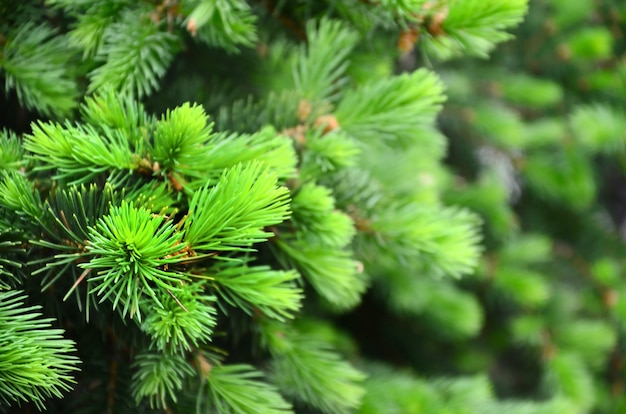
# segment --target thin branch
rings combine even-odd
[[[190,313],[189,312],[183,304],[178,300],[176,296],[172,294],[172,292],[168,289],[166,289],[167,292],[176,302],[186,313]]]
[[[66,301],[69,296],[77,287],[86,277],[92,270],[92,268],[88,268],[83,271],[83,272],[68,291],[62,300]]]

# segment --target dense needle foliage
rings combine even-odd
[[[620,200],[614,197],[623,186],[624,62],[619,59],[626,9],[609,1],[511,0],[294,0],[36,1],[0,2],[0,79],[6,87],[0,103],[4,118],[0,132],[0,412],[137,413],[559,413],[614,412],[622,407],[624,295]]]

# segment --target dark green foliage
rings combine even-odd
[[[77,90],[76,81],[71,77],[72,67],[66,65],[67,59],[71,59],[72,51],[65,36],[57,36],[57,32],[47,24],[37,24],[27,21],[22,26],[12,28],[4,42],[1,64],[5,86],[5,93],[15,89],[18,98],[23,105],[30,109],[35,109],[47,115],[53,114],[66,115],[76,106]]]

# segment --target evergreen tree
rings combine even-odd
[[[593,163],[619,160],[622,118],[617,106],[586,104],[588,95],[619,100],[612,85],[622,63],[611,54],[613,34],[598,23],[596,29],[579,29],[588,16],[612,16],[616,31],[625,12],[616,6],[537,1],[520,38],[552,29],[555,46],[524,54],[512,46],[493,61],[483,62],[525,16],[527,0],[246,1],[242,0],[87,1],[3,2],[0,6],[0,76],[4,79],[6,123],[0,137],[0,407],[15,412],[47,408],[50,412],[381,413],[568,413],[610,409],[621,400],[608,397],[623,380],[618,342],[621,331],[621,245],[614,228],[600,214]],[[511,70],[527,65],[545,70],[540,79]],[[440,118],[440,129],[451,139],[450,154],[435,121],[448,95],[450,102]],[[556,68],[526,59],[554,60],[554,52],[565,61]],[[570,81],[591,74],[594,80],[580,90]],[[508,375],[532,374],[526,384],[512,384]]]

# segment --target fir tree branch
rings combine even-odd
[[[80,361],[72,354],[75,350],[73,342],[62,337],[63,330],[51,328],[52,319],[43,319],[37,311],[40,306],[24,307],[25,296],[18,291],[0,292],[0,400],[6,403],[33,401],[39,409],[44,409],[44,399],[51,397],[62,397],[64,391],[70,391],[73,381],[71,373],[76,370]]]
[[[166,174],[173,171],[188,170],[204,168],[211,160],[206,147],[210,137],[212,125],[208,123],[208,118],[201,106],[186,103],[165,114],[162,119],[156,122],[154,132],[154,146],[152,152],[154,161],[159,163],[161,171]]]
[[[291,405],[284,400],[274,387],[262,381],[262,374],[249,365],[218,365],[211,368],[206,380],[208,404],[217,414],[252,414],[256,413],[279,414],[293,413]]]
[[[408,19],[414,19],[416,14],[420,12],[425,7],[429,0],[381,0],[376,2],[378,6],[387,9],[391,11],[396,15]]]
[[[296,271],[276,271],[267,266],[243,266],[238,263],[227,264],[220,266],[211,273],[211,277],[215,282],[215,291],[226,303],[239,308],[251,315],[259,311],[268,317],[283,321],[283,320],[294,318],[296,312],[300,309],[303,298],[303,293],[301,289],[297,288],[295,283],[300,277]]]
[[[578,355],[571,353],[560,353],[549,360],[547,366],[546,379],[556,393],[561,395],[572,401],[580,408],[587,409],[594,404],[595,393],[593,387],[593,380],[589,371]]]
[[[370,222],[374,237],[371,241],[383,249],[393,252],[399,260],[424,266],[436,274],[442,274],[458,277],[462,274],[470,272],[476,264],[480,254],[478,243],[480,236],[477,232],[478,217],[467,211],[449,208],[418,206],[414,204],[394,207],[389,206]],[[373,252],[361,251],[361,257],[376,257]]]
[[[265,127],[253,134],[245,134],[219,133],[211,137],[209,147],[206,152],[210,168],[204,168],[204,176],[215,177],[225,169],[232,167],[239,163],[261,162],[280,178],[285,179],[292,177],[296,170],[297,157],[290,139],[277,133],[273,127]]]
[[[139,9],[126,9],[121,19],[107,28],[104,36],[106,40],[99,50],[94,60],[103,64],[89,73],[90,83],[88,91],[93,92],[102,86],[109,85],[118,91],[140,97],[148,95],[159,87],[159,81],[164,75],[178,48],[176,37],[170,33],[161,31],[157,25],[149,18],[146,11]]]
[[[308,183],[298,189],[293,198],[291,207],[293,211],[291,220],[296,230],[296,237],[301,239],[309,245],[322,246],[333,249],[346,247],[352,240],[355,233],[354,223],[350,217],[344,213],[335,209],[332,193],[328,188]]]
[[[86,122],[105,131],[112,129],[122,131],[132,146],[135,153],[142,154],[146,143],[148,133],[154,121],[152,117],[147,114],[142,104],[127,94],[122,94],[116,91],[110,86],[98,88],[98,92],[91,96],[86,97],[84,103],[80,106],[81,114]]]
[[[196,5],[187,18],[186,23],[187,30],[201,41],[207,44],[225,49],[231,52],[237,52],[239,46],[252,46],[257,39],[256,26],[255,28],[256,18],[247,2],[243,0],[195,0],[188,2]]]
[[[83,60],[95,57],[105,42],[106,38],[107,29],[120,18],[125,8],[132,4],[132,2],[126,1],[86,2],[67,2],[55,0],[48,2],[57,7],[62,7],[77,19],[69,33],[69,39],[70,43],[83,50]]]
[[[162,306],[146,303],[144,307],[149,308],[146,318],[142,325],[142,330],[148,333],[159,351],[170,354],[176,353],[183,355],[185,351],[191,351],[193,347],[197,347],[204,343],[210,342],[213,331],[217,323],[216,318],[215,297],[202,294],[203,286],[199,284],[185,284],[173,293],[169,290],[160,292],[159,301]]]
[[[170,402],[175,404],[178,400],[177,395],[183,387],[183,380],[192,376],[195,372],[192,366],[180,355],[164,353],[163,352],[157,353],[146,352],[138,355],[135,360],[134,365],[135,371],[132,382],[132,393],[137,403],[140,403],[143,398],[149,398],[149,404],[152,409],[166,409]]]
[[[28,181],[23,174],[14,170],[0,170],[0,205],[9,211],[14,211],[23,223],[19,223],[26,228],[39,225],[47,226],[41,221],[44,214],[44,207],[39,194],[35,189],[32,182]]]
[[[311,284],[324,300],[328,302],[335,310],[344,311],[354,307],[359,303],[367,285],[365,278],[359,274],[359,263],[352,258],[351,252],[344,250],[330,250],[322,246],[311,246],[304,242],[297,242],[287,243],[278,239],[277,243],[280,249],[285,255],[286,262],[293,264]]]
[[[98,270],[97,274],[89,278],[90,292],[101,296],[100,303],[110,297],[114,310],[120,303],[123,316],[129,314],[141,320],[140,305],[144,294],[151,298],[158,306],[163,307],[157,292],[177,292],[181,289],[179,284],[188,278],[182,274],[166,270],[168,265],[176,263],[186,259],[185,246],[181,239],[183,235],[176,231],[173,224],[164,222],[165,216],[153,215],[147,210],[134,207],[132,203],[123,202],[120,207],[112,207],[108,215],[100,219],[96,226],[91,228],[87,249],[94,257],[87,263],[80,264],[81,268]]]
[[[307,35],[306,31],[302,25],[298,22],[286,14],[282,9],[282,1],[277,2],[269,0],[260,0],[260,1],[270,14],[278,19],[280,23],[292,32],[295,36],[297,38],[304,41],[307,41]]]
[[[364,142],[372,143],[381,140],[394,140],[408,146],[416,141],[420,134],[420,127],[429,126],[433,123],[436,115],[445,99],[443,92],[443,84],[433,73],[422,69],[415,72],[373,82],[366,84],[359,88],[347,92],[335,111],[335,115],[342,129],[355,138]]]
[[[72,109],[76,106],[77,88],[75,81],[71,78],[66,65],[67,56],[72,54],[65,37],[59,35],[51,28],[45,24],[37,25],[28,21],[9,34],[0,53],[0,72],[5,76],[5,94],[15,88],[19,101],[28,108],[39,111],[46,115],[69,115]]]
[[[358,162],[359,157],[362,149],[360,143],[339,129],[325,133],[318,128],[308,130],[305,135],[301,157],[302,157],[300,175],[304,180],[309,179],[316,179],[345,168],[355,166]]]
[[[271,378],[278,386],[280,390],[293,398],[304,402],[328,414],[340,414],[349,413],[359,406],[364,393],[363,388],[358,384],[366,378],[363,374],[344,361],[325,344],[314,338],[298,333],[281,330],[279,326],[272,324],[266,324],[263,329],[264,338],[273,356],[271,364]]]
[[[443,59],[457,57],[463,54],[486,58],[496,44],[512,38],[512,36],[504,30],[519,23],[527,11],[528,0],[515,0],[504,2],[497,0],[455,0],[447,2],[445,7],[436,7],[428,23],[428,30],[424,35],[422,40],[427,52],[430,52]]]
[[[284,90],[280,94],[271,90],[264,99],[258,100],[251,96],[244,99],[237,100],[228,106],[224,105],[219,108],[219,112],[214,115],[217,130],[224,131],[236,131],[248,133],[256,132],[266,125],[271,125],[280,130],[296,125],[298,121],[296,108],[301,99],[295,91]]]
[[[119,130],[107,129],[105,133],[101,133],[94,127],[90,125],[78,125],[74,126],[68,123],[64,126],[54,123],[40,123],[33,126],[33,133],[25,140],[24,147],[33,154],[27,157],[39,163],[34,170],[43,171],[57,169],[55,179],[70,180],[70,184],[79,184],[89,182],[99,175],[111,169],[130,169],[134,166],[132,152],[128,138]]]
[[[339,98],[342,86],[346,84],[345,73],[348,63],[346,59],[356,43],[357,37],[355,33],[343,26],[337,21],[323,19],[317,24],[312,22],[307,25],[308,45],[303,45],[299,48],[292,66],[293,85],[300,97],[315,103],[325,100],[333,101]]]
[[[26,248],[25,250],[26,241],[23,234],[12,226],[9,221],[0,215],[0,290],[14,288],[20,285],[23,281],[25,276],[24,267]]]
[[[17,170],[25,165],[24,158],[24,150],[16,134],[9,130],[3,129],[0,132],[0,170],[11,169]]]
[[[216,250],[249,250],[253,244],[266,240],[273,234],[262,228],[280,223],[289,217],[289,193],[286,188],[277,186],[277,177],[259,162],[244,163],[225,170],[215,186],[206,186],[194,194],[189,205],[189,217],[184,223],[185,240],[193,250],[209,251]]]

